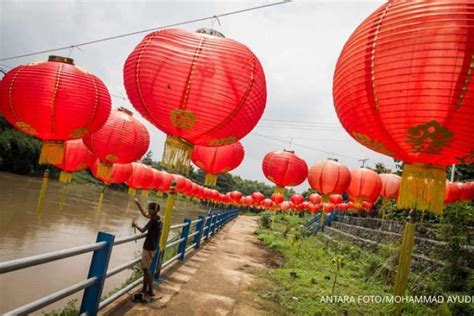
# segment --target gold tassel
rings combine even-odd
[[[406,290],[409,272],[410,272],[410,266],[413,249],[416,224],[407,222],[404,229],[402,239],[401,248],[400,246],[399,264],[396,276],[394,294],[396,296],[404,296]],[[401,308],[401,303],[396,303],[396,314],[400,316]]]
[[[204,185],[208,186],[215,187],[217,183],[217,175],[206,173],[204,181]]]
[[[142,196],[147,197],[149,196],[150,191],[148,190],[142,190],[141,192]]]
[[[190,161],[192,154],[193,149],[193,145],[180,138],[168,135],[166,139],[165,146],[163,153],[162,162],[168,171],[176,172],[180,172],[186,175],[189,173],[190,165]]]
[[[283,195],[285,191],[285,188],[284,187],[276,186],[273,193],[275,194],[278,193]]]
[[[426,164],[405,164],[401,184],[397,207],[403,209],[429,210],[438,215],[442,214],[444,207],[444,199],[446,180],[446,172],[444,168]]]
[[[60,141],[45,141],[42,143],[41,150],[39,160],[39,164],[51,164],[55,165],[63,163],[64,153],[64,142]]]
[[[135,196],[136,194],[136,189],[131,187],[130,186],[128,190],[128,194],[131,194],[129,195]]]
[[[163,192],[159,191],[157,191],[156,194],[157,197],[163,197]]]
[[[72,173],[64,171],[62,171],[60,172],[59,181],[62,183],[67,184],[71,182],[72,178]]]
[[[47,189],[48,183],[49,173],[49,169],[46,169],[43,175],[41,187],[37,203],[36,209],[36,213],[39,215],[41,211],[45,197]]]
[[[100,162],[97,169],[97,176],[106,180],[109,180],[112,174],[113,168],[112,164],[104,163],[105,162]]]
[[[106,185],[104,185],[99,195],[98,205],[97,207],[97,211],[100,212],[102,208],[104,196],[106,188]]]

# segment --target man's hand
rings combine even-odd
[[[137,225],[136,221],[136,217],[134,216],[132,220],[132,227],[134,227],[134,229]]]

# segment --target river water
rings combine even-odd
[[[0,261],[6,261],[63,249],[95,242],[98,230],[114,234],[116,238],[133,234],[131,224],[132,216],[141,216],[133,204],[129,202],[128,193],[109,190],[105,193],[102,209],[98,212],[97,207],[100,188],[96,185],[84,184],[69,184],[62,208],[60,204],[62,184],[55,180],[50,180],[42,212],[38,215],[35,210],[41,179],[0,172]],[[85,254],[79,256],[0,275],[0,314],[85,279],[87,275],[92,254]],[[108,269],[135,258],[141,249],[143,240],[114,247]],[[205,211],[200,204],[178,200],[173,214],[172,223],[181,223],[185,217],[194,219]],[[106,280],[104,294],[119,286],[132,272],[127,270]],[[77,299],[80,306],[81,292],[44,309],[46,311],[64,306],[70,299]],[[158,201],[164,210],[165,200],[151,196],[147,198],[139,195],[142,205],[150,201]],[[146,224],[146,218],[139,217],[139,224]]]

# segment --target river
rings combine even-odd
[[[60,201],[63,185],[55,180],[50,180],[42,211],[39,215],[34,211],[41,183],[41,179],[0,172],[0,261],[6,261],[63,249],[95,242],[97,232],[102,231],[114,234],[116,238],[133,234],[131,224],[132,216],[140,216],[132,202],[129,208],[129,195],[124,192],[109,190],[105,193],[102,210],[98,211],[97,204],[100,187],[89,184],[69,184],[62,208]],[[0,275],[0,314],[82,280],[87,277],[91,254],[85,254],[79,256]],[[143,240],[114,247],[109,267],[113,267],[133,259],[141,249]],[[201,205],[187,201],[177,200],[172,220],[173,223],[181,223],[185,217],[194,219],[205,210]],[[104,294],[119,286],[132,272],[125,271],[106,280]],[[62,307],[71,299],[78,299],[77,306],[80,306],[81,292],[42,310],[48,311]],[[151,196],[147,198],[138,195],[143,205],[150,201],[158,201],[164,210],[165,200]],[[145,218],[139,217],[139,224],[146,224]]]

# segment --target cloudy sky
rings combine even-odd
[[[220,18],[219,22],[214,20],[188,24],[180,27],[190,30],[211,26],[233,39],[237,40],[248,46],[259,58],[266,73],[268,97],[265,113],[257,126],[242,142],[247,152],[244,161],[234,173],[250,179],[265,180],[261,169],[261,161],[266,152],[285,148],[294,150],[311,165],[316,161],[333,157],[351,167],[361,166],[358,159],[369,158],[369,166],[381,161],[392,168],[394,162],[388,157],[376,153],[360,145],[347,134],[338,121],[332,102],[332,79],[336,61],[345,42],[356,27],[381,4],[383,0],[363,1],[345,1],[328,0],[324,1],[298,1],[254,11]],[[25,0],[21,1],[3,0],[0,4],[0,59],[21,54],[70,45],[120,34],[152,28],[275,2],[269,1],[59,1]],[[122,106],[131,107],[130,103],[119,97],[126,95],[123,84],[122,71],[125,59],[145,34],[141,34],[54,53],[73,57],[77,65],[94,73],[104,81],[113,97],[112,101],[115,108]],[[155,160],[161,157],[165,135],[147,122],[152,138],[151,147]],[[48,53],[0,62],[0,67],[7,70],[19,64],[47,59]],[[304,183],[297,190],[306,188]]]

